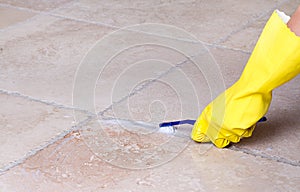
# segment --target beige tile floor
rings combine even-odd
[[[299,90],[300,76],[275,91],[267,122],[259,124],[252,137],[225,149],[218,149],[211,144],[199,144],[190,140],[189,135],[192,127],[188,125],[178,127],[175,133],[170,134],[170,130],[158,130],[157,123],[166,120],[196,118],[212,98],[237,80],[267,19],[276,7],[290,15],[299,4],[300,0],[232,1],[177,1],[61,0],[48,1],[18,0],[0,0],[0,192],[19,192],[115,191],[300,191],[300,149]],[[136,25],[130,28],[121,29],[129,25]]]

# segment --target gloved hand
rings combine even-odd
[[[220,95],[206,107],[196,122],[191,134],[192,139],[198,142],[213,142],[217,147],[222,148],[226,146],[231,142],[237,143],[242,138],[251,136],[257,122],[268,110],[272,97],[272,90],[290,80],[300,72],[300,38],[290,31],[286,24],[289,18],[282,12],[275,10],[266,25],[239,80],[232,86]]]

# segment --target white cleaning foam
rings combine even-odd
[[[101,124],[112,125],[117,125],[121,126],[125,129],[131,132],[133,132],[141,134],[149,134],[157,132],[159,133],[170,134],[175,134],[176,132],[176,128],[172,126],[163,127],[159,127],[155,124],[150,123],[141,121],[135,121],[123,119],[107,118],[105,119],[98,119],[99,122],[101,122]]]
[[[172,126],[168,126],[166,127],[160,127],[158,131],[158,132],[168,134],[175,134],[176,130],[176,128]]]

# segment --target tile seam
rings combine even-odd
[[[18,24],[28,21],[39,15],[43,15],[52,16],[58,18],[70,20],[77,22],[79,22],[100,26],[107,27],[118,30],[125,28],[112,25],[110,25],[100,22],[92,21],[84,19],[80,19],[63,15],[55,13],[52,13],[56,10],[61,8],[63,7],[59,7],[55,9],[48,12],[40,11],[27,8],[19,7],[0,3],[0,7],[14,8],[19,10],[26,11],[37,14],[37,15],[34,16],[30,18],[19,23]],[[207,45],[211,47],[221,48],[244,53],[252,53],[250,52],[242,49],[231,47],[229,47],[222,45],[219,44],[223,42],[218,42],[218,40],[214,43],[210,43],[200,40],[196,37],[197,41],[193,41],[186,39],[174,38],[170,38],[172,39],[185,42],[196,43],[201,43],[205,45]],[[165,38],[169,38],[171,37],[160,35],[161,34],[150,33],[142,31],[135,31],[136,32],[143,33],[159,37]],[[6,28],[4,29],[0,29],[0,32],[5,30]],[[134,31],[135,30],[128,30],[130,31]],[[10,28],[11,27],[6,27],[8,28]],[[191,32],[186,31],[189,33]]]
[[[270,161],[281,163],[292,166],[296,167],[300,167],[300,161],[295,161],[284,158],[284,157],[272,155],[266,154],[263,152],[259,150],[253,150],[239,147],[233,146],[232,146],[228,148],[229,150],[241,152],[245,154],[250,155],[255,157],[259,157],[265,159],[272,160]]]
[[[38,146],[30,150],[22,157],[5,165],[2,167],[0,167],[0,176],[5,174],[6,172],[15,167],[25,162],[26,160],[35,155],[39,152],[43,150],[53,144],[61,140],[67,135],[73,132],[73,131],[77,131],[81,129],[80,128],[88,123],[95,116],[90,116],[86,118],[86,119],[69,129],[64,130],[64,131],[57,135],[53,137],[49,140]],[[74,138],[76,137],[74,136],[70,136]]]
[[[16,91],[12,91],[1,89],[0,90],[0,94],[2,94],[19,98],[25,99],[25,100],[34,102],[47,105],[48,106],[56,107],[56,108],[68,110],[73,110],[81,112],[88,114],[94,114],[86,110],[78,108],[71,106],[64,105],[59,103],[57,103],[54,101],[49,101],[44,99],[40,99],[27,95],[21,93]]]
[[[1,168],[0,169],[0,175],[4,174],[11,169],[21,164],[34,155],[65,137],[65,136],[73,131],[79,130],[80,128],[91,120],[96,117],[94,114],[89,113],[90,115],[89,117],[76,125],[71,127],[70,129],[67,129],[62,132],[58,135],[45,142],[45,144],[39,146],[29,151],[26,155],[21,158],[9,163]],[[82,111],[88,113],[86,110],[79,109],[72,107],[66,106],[52,102],[44,100],[37,99],[30,96],[24,95],[17,92],[0,89],[0,94],[5,94],[11,96],[17,97],[44,104],[51,106],[56,107],[63,109],[76,110]],[[103,114],[115,105],[121,102],[125,99],[141,91],[153,83],[166,74],[188,61],[188,59],[187,59],[170,68],[165,72],[158,76],[155,80],[151,81],[145,85],[144,85],[139,89],[124,97],[117,102],[112,104],[108,107],[98,113],[98,115],[102,115]]]
[[[285,0],[285,1],[278,3],[269,10],[266,10],[268,11],[262,13],[256,17],[252,19],[247,21],[246,24],[243,25],[239,28],[235,30],[234,30],[225,36],[216,41],[215,44],[221,44],[228,40],[231,37],[237,33],[246,29],[258,20],[265,17],[271,13],[278,7],[284,4],[289,2],[291,0]]]

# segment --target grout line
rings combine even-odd
[[[110,125],[108,126],[117,125],[126,129],[125,127],[139,127],[144,129],[148,131],[145,133],[140,133],[138,134],[145,135],[146,135],[150,133],[152,134],[156,132],[160,133],[164,133],[166,135],[170,135],[170,136],[182,138],[191,140],[190,139],[190,136],[185,134],[180,130],[184,130],[182,129],[177,129],[178,126],[173,126],[161,127],[160,128],[159,123],[140,121],[141,120],[138,121],[129,119],[110,117],[106,116],[102,116],[95,119],[103,125]]]
[[[247,51],[242,49],[229,47],[228,46],[212,43],[208,43],[204,42],[206,43],[203,42],[203,44],[209,47],[216,48],[224,49],[233,51],[242,53],[246,54],[250,54],[253,52],[251,51]]]
[[[189,59],[198,55],[197,53],[196,55],[192,56],[189,58],[171,67],[167,70],[158,76],[154,79],[148,81],[142,84],[132,92],[127,95],[123,97],[119,100],[118,101],[113,103],[107,107],[103,110],[96,114],[103,116],[107,111],[112,109],[113,106],[119,104],[125,100],[137,94],[153,84],[163,77],[167,75],[173,71],[179,68],[183,65],[189,61],[191,60]]]
[[[10,8],[18,9],[24,11],[26,11],[37,14],[51,16],[59,18],[64,19],[91,24],[99,26],[103,26],[115,29],[117,30],[124,29],[124,27],[120,27],[103,23],[101,22],[93,21],[84,19],[80,19],[63,15],[57,13],[53,13],[54,11],[64,7],[66,7],[67,6],[59,7],[57,8],[48,12],[40,11],[35,10],[27,8],[19,7],[14,6],[0,3],[0,6]],[[159,37],[168,38],[181,41],[192,43],[199,43],[199,42],[209,46],[212,47],[222,48],[245,53],[250,53],[247,51],[245,51],[241,49],[230,48],[222,45],[218,45],[218,43],[210,43],[200,40],[195,37],[196,40],[193,40],[181,38],[174,38],[167,36],[159,34],[142,31],[127,29],[124,30],[141,33],[143,33]],[[33,17],[26,20],[25,21],[29,20],[35,17],[36,16]],[[3,30],[2,28],[0,31],[4,31],[6,28]],[[188,31],[185,32],[189,33]]]
[[[228,47],[224,45],[219,45],[219,43],[211,43],[200,40],[192,34],[191,35],[195,40],[188,39],[182,38],[175,38],[168,36],[155,33],[154,33],[143,31],[128,29],[125,28],[129,26],[126,26],[120,27],[112,25],[110,25],[100,22],[93,21],[66,16],[54,13],[52,14],[46,14],[48,15],[64,19],[72,20],[73,21],[82,22],[99,26],[103,26],[112,28],[118,30],[125,30],[138,33],[142,33],[155,36],[158,37],[166,38],[190,43],[201,43],[208,46],[218,48],[228,49],[229,50],[236,51],[249,54],[250,53],[252,52],[244,50],[238,48],[234,48]],[[187,31],[186,31],[189,35],[191,33]],[[178,26],[173,26],[176,27]]]
[[[81,127],[97,116],[93,115],[94,116],[90,116],[86,119],[81,122],[77,123],[79,124],[71,127],[71,128],[64,131],[58,135],[52,138],[44,144],[37,147],[29,151],[26,155],[19,159],[15,161],[11,162],[0,169],[0,175],[4,174],[11,169],[21,164],[27,160],[29,158],[33,156],[44,149],[58,141],[64,138],[65,136],[73,131],[79,130]],[[37,99],[30,96],[24,95],[20,93],[12,91],[2,90],[0,88],[0,93],[3,94],[7,95],[21,98],[26,99],[30,101],[36,102],[63,109],[76,110],[82,111],[88,113],[86,110],[84,110],[68,106],[65,106],[61,104],[57,104],[57,103],[44,100]],[[125,99],[133,95],[142,90],[154,82],[154,80],[149,82],[142,86],[134,92],[128,95],[121,99],[117,102],[112,104],[108,107],[97,114],[99,115],[103,114],[111,108],[112,108],[114,104],[117,104],[121,102]],[[171,68],[161,75],[155,79],[160,78],[165,74],[166,74],[170,71],[176,67],[171,67]],[[178,63],[180,64],[184,63],[182,62],[183,63]]]
[[[21,11],[25,11],[37,14],[42,13],[42,11],[35,10],[27,8],[15,6],[8,4],[0,3],[0,7],[11,8],[16,9]]]
[[[232,147],[227,148],[234,151],[238,151],[255,157],[260,157],[264,159],[266,159],[277,162],[293,166],[298,167],[300,167],[300,161],[295,161],[287,159],[283,157],[270,155],[266,154],[263,152],[258,150],[254,150],[243,148],[238,147],[234,146],[230,146]]]
[[[65,136],[75,131],[79,131],[81,129],[88,123],[94,119],[98,119],[103,123],[113,125],[121,123],[131,126],[142,126],[148,129],[150,129],[154,130],[156,126],[155,124],[147,123],[149,122],[140,121],[136,121],[124,119],[108,117],[101,117],[101,119],[100,120],[97,115],[93,115],[89,116],[84,120],[76,125],[71,127],[71,129],[69,129],[65,130],[58,135],[53,137],[49,140],[45,142],[45,143],[33,149],[28,152],[22,157],[19,159],[9,163],[3,167],[0,168],[0,176],[4,174],[11,169],[23,163],[28,159],[36,154],[41,151],[60,140],[64,139]],[[64,143],[60,144],[57,149],[48,156],[52,156],[62,145],[75,138],[77,137],[73,135],[65,139]],[[188,138],[187,136],[181,133],[176,134],[174,129],[173,128],[174,132],[170,133],[174,136],[182,138]]]
[[[109,27],[117,30],[125,28],[129,26],[120,26],[110,25],[102,22],[94,21],[83,19],[76,18],[64,15],[57,13],[53,13],[57,10],[66,6],[59,7],[49,11],[40,11],[27,8],[19,7],[0,3],[0,7],[3,7],[12,8],[16,9],[33,13],[43,15],[51,16],[63,19],[70,20],[74,21],[79,22],[101,26]],[[124,30],[136,32],[143,33],[160,37],[169,38],[170,38],[169,36],[159,35],[161,34],[150,33],[143,31],[141,31],[135,30],[126,29]],[[177,40],[189,42],[194,43],[198,43],[203,41],[198,40],[194,41],[187,39],[171,38]],[[133,25],[128,25],[131,26],[135,26]]]
[[[284,4],[290,1],[291,0],[285,0],[285,1],[278,3],[269,10],[264,13],[263,13],[258,16],[253,18],[254,19],[249,20],[243,25],[239,28],[231,32],[227,35],[215,42],[215,44],[219,44],[223,43],[229,39],[230,37],[239,32],[244,30],[254,23],[258,20],[267,16],[268,15],[270,15],[275,9]]]
[[[89,116],[84,120],[76,125],[71,127],[71,128],[64,131],[58,135],[52,138],[44,144],[29,151],[26,155],[19,159],[8,164],[1,168],[0,169],[0,175],[4,174],[11,169],[21,164],[27,160],[29,158],[51,145],[62,139],[68,134],[74,131],[78,130],[89,122],[94,118],[100,116],[101,116],[115,105],[120,103],[129,97],[130,97],[136,94],[146,88],[153,83],[165,75],[169,74],[169,73],[182,65],[183,65],[190,59],[187,59],[182,62],[181,62],[170,68],[166,71],[154,79],[148,82],[147,82],[133,92],[122,98],[118,101],[117,102],[112,104],[108,107],[101,111],[96,115],[89,112],[85,110],[67,106],[44,100],[37,99],[30,96],[24,95],[20,93],[11,91],[3,90],[0,89],[0,93],[25,99],[36,102],[64,109],[67,109],[72,110],[70,109],[81,111],[89,114],[91,116]]]
[[[263,14],[259,16],[258,17],[253,19],[254,20],[248,20],[242,27],[232,31],[230,33],[216,41],[214,44],[221,44],[225,42],[231,37],[239,32],[244,30],[250,26],[256,21],[261,18],[262,18],[268,14]],[[269,14],[270,11],[266,12]]]
[[[19,24],[34,18],[39,15],[43,15],[50,16],[58,18],[70,20],[78,22],[82,22],[84,23],[91,24],[99,26],[103,26],[112,28],[116,29],[120,29],[120,27],[115,26],[107,24],[100,22],[96,22],[83,19],[79,19],[62,15],[56,13],[52,13],[55,11],[59,9],[64,7],[65,6],[55,8],[55,9],[48,11],[40,11],[28,8],[13,6],[14,5],[4,4],[0,3],[0,7],[11,8],[16,9],[22,11],[26,11],[31,13],[36,14],[36,15],[22,22],[16,23]],[[0,31],[6,31],[4,30],[11,27],[6,27],[8,28],[0,29]]]
[[[248,51],[237,48],[231,48],[226,46],[220,45],[222,43],[226,41],[233,35],[247,28],[260,18],[263,18],[268,15],[275,9],[280,6],[290,1],[291,0],[286,0],[284,1],[279,3],[274,6],[268,11],[267,11],[252,19],[247,21],[241,28],[235,30],[229,33],[229,34],[213,43],[209,43],[201,41],[197,39],[197,41],[192,41],[187,39],[183,39],[173,38],[174,39],[182,41],[197,43],[201,42],[202,43],[206,45],[208,45],[212,47],[228,49],[229,50],[236,51],[249,54],[252,52]],[[108,27],[115,29],[121,29],[124,27],[120,27],[100,22],[83,19],[80,19],[63,15],[54,12],[59,9],[68,7],[69,5],[73,3],[73,1],[71,1],[49,11],[40,11],[28,8],[20,7],[7,4],[0,3],[0,6],[10,8],[19,9],[17,10],[27,11],[32,13],[46,15],[75,21],[80,22],[82,22],[99,26],[103,26]],[[159,34],[149,33],[142,31],[128,30],[132,31],[144,33],[160,37],[164,37],[166,38],[167,37]],[[1,31],[3,31],[3,29],[0,30]]]
[[[71,2],[67,2],[57,7],[47,11],[48,10],[37,10],[25,7],[21,7],[9,4],[4,3],[0,3],[0,7],[10,8],[15,9],[22,11],[25,11],[37,14],[50,13],[55,11],[59,9],[69,7],[67,6],[71,4],[75,1],[69,1]]]
[[[71,17],[66,16],[54,13],[49,13],[51,14],[45,14],[47,15],[56,17],[69,20],[91,24],[99,26],[103,26],[112,28],[118,30],[125,30],[133,32],[142,33],[155,36],[158,37],[167,38],[180,41],[192,43],[201,43],[208,46],[213,47],[226,49],[240,52],[245,53],[251,53],[250,51],[246,51],[238,48],[231,48],[224,45],[219,45],[219,43],[210,43],[200,40],[195,37],[196,40],[192,40],[183,38],[175,38],[168,36],[155,33],[152,33],[143,31],[128,29],[124,29],[124,28],[129,26],[120,27],[112,25],[107,24],[100,22],[93,21]],[[185,31],[188,33],[191,33],[187,31]],[[193,36],[192,33],[191,36]]]
[[[46,15],[60,18],[68,20],[77,21],[75,22],[80,22],[84,23],[91,24],[99,26],[103,26],[112,28],[117,29],[121,29],[121,28],[116,26],[107,24],[100,22],[87,20],[85,19],[81,19],[67,16],[55,13],[51,13],[47,12],[45,13],[41,13],[45,15]]]
[[[92,115],[93,113],[90,112],[86,110],[78,108],[72,106],[68,106],[54,102],[55,101],[49,101],[41,99],[34,98],[34,97],[22,94],[16,91],[11,91],[0,89],[0,94],[6,94],[4,95],[12,96],[25,99],[31,101],[43,104],[54,107],[61,109],[71,110],[75,110],[78,111]]]
[[[94,116],[90,116],[85,119],[85,120],[74,126],[73,125],[71,129],[68,129],[64,131],[58,135],[53,137],[48,141],[41,145],[33,149],[28,152],[21,158],[12,162],[11,162],[3,167],[0,168],[0,176],[4,174],[11,169],[23,163],[29,158],[33,156],[39,152],[53,144],[62,139],[67,135],[73,132],[78,130],[89,122]],[[74,135],[73,137],[75,138]]]
[[[20,93],[12,91],[2,90],[0,88],[0,93],[12,96],[23,98],[32,101],[64,109],[75,110],[81,111],[89,114],[90,115],[87,119],[82,122],[79,122],[78,125],[73,126],[72,128],[62,132],[62,133],[46,142],[46,144],[40,146],[30,151],[23,157],[22,158],[10,163],[2,168],[0,168],[0,175],[14,167],[19,165],[23,163],[24,161],[37,153],[47,147],[53,144],[59,140],[65,138],[63,137],[75,130],[77,130],[95,117],[102,116],[115,105],[120,103],[130,97],[140,92],[148,87],[154,83],[158,80],[167,75],[173,71],[179,68],[186,63],[192,58],[196,56],[202,52],[200,52],[192,56],[191,56],[183,61],[178,63],[159,75],[154,79],[146,82],[129,94],[125,96],[118,101],[112,104],[103,110],[101,111],[96,115],[85,110],[68,106],[64,106],[64,105],[49,101],[34,98],[30,96],[24,95]]]

